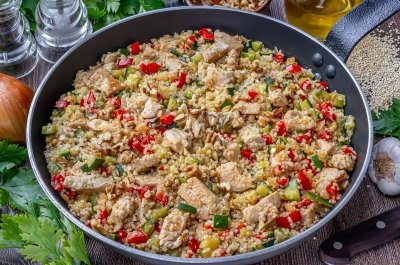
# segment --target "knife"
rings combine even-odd
[[[369,249],[391,240],[400,235],[400,206],[380,214],[357,225],[347,229],[327,239],[320,245],[319,252],[319,258],[324,264],[333,265],[345,265],[349,264],[352,257],[361,251]]]

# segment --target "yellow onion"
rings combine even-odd
[[[24,83],[12,77],[0,73],[0,140],[7,140],[11,142],[25,143],[25,132],[28,113],[31,102],[34,94],[33,90]]]

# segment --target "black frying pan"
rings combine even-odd
[[[159,264],[215,263],[244,264],[252,263],[272,257],[296,245],[313,234],[335,216],[351,198],[360,184],[367,168],[372,146],[373,132],[370,111],[362,90],[342,60],[347,58],[352,48],[363,35],[400,9],[400,0],[366,0],[362,5],[338,23],[329,36],[326,43],[332,50],[309,35],[283,22],[259,14],[237,10],[212,7],[191,7],[167,9],[142,14],[122,20],[95,33],[84,42],[70,50],[61,60],[57,62],[44,79],[36,93],[31,106],[27,128],[27,143],[30,161],[37,178],[49,198],[64,215],[91,237],[125,255],[148,263]],[[329,82],[329,87],[347,96],[346,114],[354,115],[357,123],[352,144],[358,154],[358,159],[351,175],[351,184],[338,203],[323,219],[306,231],[284,242],[266,249],[240,255],[210,259],[189,259],[173,257],[141,251],[118,243],[88,228],[68,212],[66,204],[56,191],[51,186],[49,173],[44,155],[45,145],[44,138],[41,134],[41,127],[49,122],[54,104],[60,95],[70,90],[76,72],[95,64],[104,53],[126,46],[133,40],[147,42],[152,38],[189,29],[197,29],[205,26],[215,29],[220,29],[232,34],[240,34],[263,42],[269,47],[280,47],[287,55],[295,56],[302,65],[313,70],[322,79]]]

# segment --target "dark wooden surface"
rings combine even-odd
[[[306,265],[321,264],[318,258],[318,248],[322,241],[335,233],[376,215],[380,213],[400,205],[400,197],[386,197],[381,194],[373,183],[367,178],[365,178],[360,188],[345,208],[328,224],[316,233],[314,237],[308,239],[298,246],[275,257],[264,261],[260,264],[268,265],[272,264],[287,265],[291,264],[302,265]],[[362,252],[353,259],[351,265],[395,265],[400,264],[400,239],[394,239],[388,243],[380,246],[372,250]],[[93,264],[102,265],[117,264],[126,265],[130,264],[141,265],[142,263],[125,257],[97,243],[88,238],[87,242],[90,258]],[[52,65],[40,60],[35,71],[23,79],[35,90]],[[33,264],[23,260],[14,250],[4,250],[0,252],[0,265],[5,264]],[[284,7],[283,0],[272,0],[271,6],[264,13],[282,20],[286,20],[284,12]],[[381,30],[388,30],[388,23],[395,23],[396,28],[400,29],[400,13],[398,13],[380,27]]]

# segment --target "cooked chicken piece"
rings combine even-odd
[[[169,72],[174,73],[178,73],[184,66],[183,62],[180,60],[174,55],[170,53],[167,53],[165,56],[165,63],[164,61],[165,66]]]
[[[260,200],[256,205],[250,206],[249,206],[242,211],[243,212],[243,216],[245,220],[248,224],[253,224],[259,221],[260,216],[260,212],[261,214],[265,208],[273,206],[274,207],[279,208],[281,204],[281,199],[279,193],[280,192],[275,192]]]
[[[74,85],[75,89],[78,89],[83,87],[87,87],[88,85],[88,81],[92,75],[93,74],[93,70],[92,69],[87,71],[82,71],[82,70],[78,72],[77,73],[74,81]]]
[[[340,169],[348,171],[352,171],[354,167],[355,162],[355,158],[351,157],[353,156],[342,154],[334,154],[328,163],[330,167],[331,166]]]
[[[240,160],[241,156],[240,147],[240,145],[236,143],[228,143],[226,148],[223,153],[224,157],[229,161],[236,161]]]
[[[185,168],[185,173],[186,179],[188,179],[194,177],[201,178],[202,173],[199,167],[200,166],[194,165],[190,165]]]
[[[239,36],[232,36],[224,32],[222,32],[218,30],[217,30],[214,32],[215,42],[222,42],[228,45],[229,46],[229,50],[235,50],[239,52],[241,52],[242,51],[244,47],[242,43],[243,38]]]
[[[75,129],[89,130],[91,129],[88,125],[88,119],[82,118],[81,118],[68,123],[68,126]]]
[[[283,107],[287,105],[288,105],[288,101],[285,95],[281,92],[277,90],[276,90],[269,93],[268,98],[271,102],[273,106],[278,107]]]
[[[189,213],[184,213],[178,209],[174,209],[169,215],[165,217],[161,229],[159,237],[160,241],[160,247],[162,251],[166,252],[166,251],[180,247],[187,237],[187,230],[185,230],[189,216]]]
[[[218,213],[222,213],[227,211],[227,207],[225,202],[220,199],[213,193],[196,177],[192,177],[187,180],[187,183],[182,184],[179,188],[178,195],[184,199],[186,203],[192,206],[197,208],[199,219],[206,220],[208,219],[210,214]]]
[[[160,183],[160,179],[159,178],[155,176],[145,175],[134,175],[128,174],[129,181],[134,183],[138,185],[139,186],[149,186],[153,187],[158,185]]]
[[[248,148],[253,151],[257,151],[263,149],[266,145],[259,131],[259,128],[255,125],[250,125],[247,125],[240,130],[239,133],[240,137]]]
[[[226,187],[228,191],[229,190],[233,191],[234,192],[242,192],[249,189],[254,187],[253,183],[249,176],[241,173],[236,162],[227,162],[229,163],[222,164],[220,167],[220,183],[221,187]]]
[[[84,191],[97,192],[105,190],[105,188],[113,184],[114,184],[114,182],[113,178],[107,178],[99,176],[93,175],[76,175],[74,176],[70,175],[65,178],[65,179],[63,184],[65,188],[69,188],[75,191],[84,192]]]
[[[215,42],[209,47],[203,51],[202,50],[202,55],[204,62],[209,63],[213,63],[215,62],[227,54],[229,50],[229,45],[225,43],[221,42]]]
[[[199,75],[199,76],[203,76],[204,75],[203,79],[205,84],[209,87],[220,86],[226,86],[226,85],[235,83],[236,77],[235,79],[235,74],[231,71],[227,71],[219,69],[217,70],[214,64],[212,64],[207,67],[205,72],[202,71]]]
[[[298,130],[309,130],[315,127],[316,123],[311,117],[307,116],[307,111],[289,110],[284,116],[284,122],[286,126],[287,131],[292,132]]]
[[[312,204],[307,207],[308,208],[301,207],[300,210],[302,218],[302,222],[304,226],[304,227],[308,227],[312,225],[319,217],[317,212],[319,207],[320,206],[316,203],[312,203]]]
[[[329,158],[328,157],[334,148],[334,143],[328,142],[324,140],[320,139],[318,139],[317,142],[317,150],[316,152],[320,160],[325,161]]]
[[[111,213],[107,219],[108,224],[114,225],[113,232],[116,232],[122,228],[124,224],[125,219],[128,217],[133,215],[135,210],[138,206],[138,201],[136,201],[133,197],[128,195],[129,196],[125,196],[118,198],[118,199],[112,207]]]
[[[279,211],[277,207],[271,204],[269,204],[259,213],[258,220],[259,224],[257,229],[259,230],[257,231],[265,231],[263,230],[272,224],[273,224],[276,218],[277,216],[278,218]]]
[[[187,133],[186,133],[181,130],[174,128],[169,130],[165,131],[163,145],[169,147],[176,152],[180,153],[181,154],[183,153],[185,148],[189,146],[188,137]]]
[[[116,52],[112,52],[114,53],[108,53],[103,55],[102,57],[102,61],[104,64],[115,63],[117,61],[117,57],[118,53]]]
[[[313,183],[313,187],[315,187],[316,192],[317,192],[323,197],[327,199],[331,198],[330,197],[329,193],[327,192],[326,187],[334,182],[337,183],[343,181],[348,176],[346,172],[344,170],[340,170],[336,168],[324,168],[323,170],[314,177]]]
[[[261,107],[259,103],[250,103],[242,101],[241,101],[235,105],[234,109],[235,109],[239,110],[241,114],[248,115],[256,115],[260,114],[261,110]]]
[[[134,164],[134,168],[135,172],[139,173],[144,172],[153,167],[159,164],[161,160],[160,159],[156,154],[151,154],[149,155],[145,155],[138,159],[137,159],[133,162]]]
[[[204,129],[204,127],[197,119],[192,116],[189,116],[186,121],[185,128],[185,130],[190,131],[192,132],[194,137],[197,138],[201,136],[200,132]],[[183,117],[182,119],[186,118],[184,117],[186,116],[182,115]],[[176,117],[175,120],[176,121],[177,121]]]
[[[88,84],[90,88],[95,89],[96,89],[102,92],[107,96],[109,96],[120,91],[124,89],[124,88],[119,80],[115,79],[108,71],[102,68],[98,68],[93,74],[90,78]]]
[[[235,81],[235,76],[234,72],[230,71],[219,71],[216,76],[215,79],[215,84],[219,86],[224,86],[229,84],[233,84]]]
[[[107,121],[99,119],[94,119],[89,121],[88,120],[87,124],[91,130],[96,131],[103,131],[107,129],[113,129],[111,123]]]
[[[164,108],[164,106],[154,101],[150,98],[145,103],[143,111],[141,113],[142,118],[147,119],[149,119],[157,117],[158,112]]]

